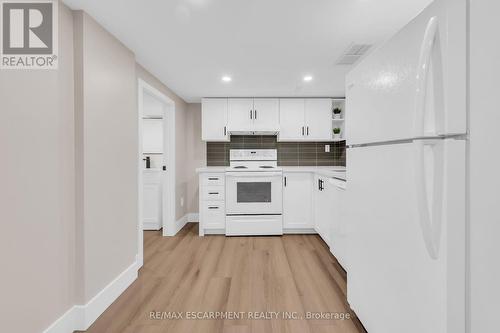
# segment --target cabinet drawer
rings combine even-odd
[[[202,175],[202,182],[201,182],[204,187],[207,186],[224,186],[225,182],[225,175],[222,173],[214,174],[208,174]]]
[[[204,201],[224,201],[225,199],[225,195],[224,190],[225,190],[224,186],[203,186],[202,189],[202,197]]]
[[[202,209],[201,224],[204,229],[225,229],[225,206],[223,202],[202,202]]]

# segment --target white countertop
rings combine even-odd
[[[325,177],[343,179],[341,180],[346,180],[346,168],[338,166],[282,166],[283,172],[309,172],[317,174]]]
[[[281,166],[280,168],[285,172],[309,172],[317,174],[325,177],[343,179],[341,180],[346,180],[346,168],[337,166]],[[209,166],[205,167],[201,167],[196,169],[196,173],[221,173],[225,172],[227,167],[223,166]]]

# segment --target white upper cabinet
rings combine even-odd
[[[229,141],[229,134],[227,129],[228,111],[228,98],[204,98],[202,101],[202,140],[207,141]]]
[[[244,132],[252,132],[256,131],[265,132],[275,132],[279,131],[279,100],[271,98],[258,98],[254,99],[250,98],[229,98],[229,104],[228,130],[233,133]]]
[[[304,99],[280,99],[280,126],[279,141],[300,141],[304,139],[305,129],[305,110]]]
[[[279,115],[279,99],[267,98],[255,98],[254,101],[254,131],[277,132],[279,129],[279,124],[280,120]]]
[[[254,126],[253,125],[254,113],[253,102],[253,98],[230,98],[228,101],[229,108],[228,125],[228,130],[231,132],[246,132],[253,131]]]
[[[315,141],[331,141],[333,136],[332,129],[332,99],[305,99],[305,114],[306,136],[308,140]]]
[[[278,141],[332,141],[333,136],[332,129],[332,99],[306,98],[308,99],[280,99],[280,131]]]
[[[205,98],[202,102],[202,141],[230,141],[230,134],[266,134],[270,135],[278,133],[278,141],[286,142],[315,141],[336,141],[344,139],[344,112],[343,108],[344,104],[342,99],[334,100],[330,98]],[[333,119],[333,108],[342,105],[342,119]],[[334,138],[333,131],[333,124],[340,129],[342,133]]]

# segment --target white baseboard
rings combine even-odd
[[[199,223],[199,213],[189,213],[187,218],[189,223]]]
[[[76,305],[71,308],[62,316],[58,319],[42,333],[72,333],[75,331],[86,331],[95,321],[136,279],[138,275],[137,257],[136,261],[125,270],[116,278],[111,282],[95,296],[85,305]]]
[[[79,317],[79,312],[75,305],[73,306],[45,330],[44,329],[43,333],[72,333],[76,330],[77,325],[80,321],[78,317]]]
[[[143,222],[143,230],[148,231],[156,231],[161,229],[162,227],[160,222],[160,224],[153,222]]]
[[[188,222],[188,213],[181,218],[175,222],[175,229],[173,235],[170,236],[175,236]]]
[[[283,230],[283,234],[317,234],[316,230],[313,228],[284,228]]]

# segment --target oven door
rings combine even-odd
[[[226,175],[226,215],[282,215],[282,181],[283,177],[281,172],[228,172]]]

